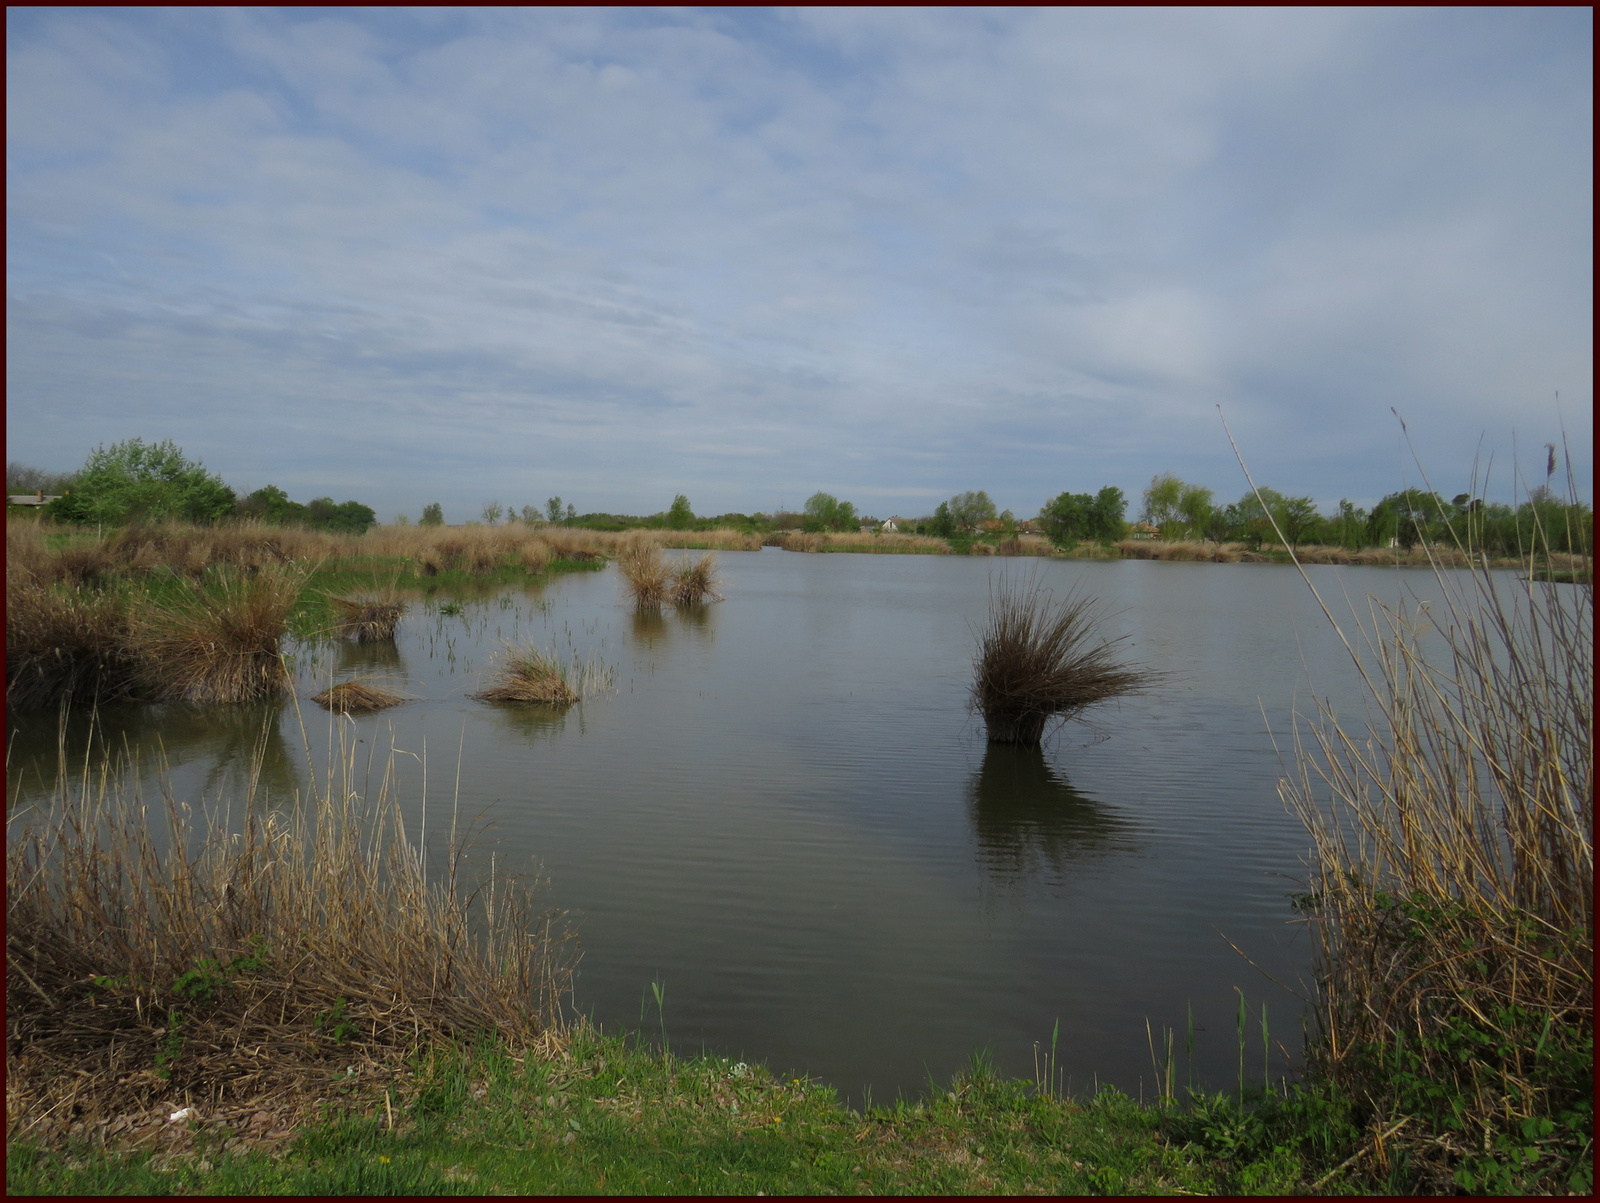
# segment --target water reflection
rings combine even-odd
[[[1063,880],[1072,864],[1110,852],[1134,849],[1134,826],[1115,816],[1107,808],[1071,787],[1046,761],[1042,749],[988,743],[982,766],[968,785],[968,806],[976,833],[978,861],[985,870],[1004,883],[1016,883],[1042,873],[1054,880]]]
[[[348,674],[364,675],[376,670],[395,670],[404,671],[404,663],[397,645],[393,640],[381,640],[369,642],[360,642],[353,640],[340,640],[337,649],[336,669],[341,675]]]
[[[714,632],[713,612],[714,606],[709,604],[698,604],[679,608],[676,612],[679,624],[687,632],[699,643],[709,642]]]
[[[667,620],[659,610],[636,609],[631,613],[630,633],[634,641],[648,647],[652,647],[665,636],[667,629]]]
[[[530,742],[552,742],[565,731],[570,717],[576,712],[578,716],[578,730],[582,728],[581,706],[561,707],[508,702],[490,702],[485,704],[485,710],[495,716],[498,725]]]
[[[202,788],[205,797],[245,798],[253,782],[274,799],[291,799],[300,785],[299,767],[304,761],[293,754],[283,732],[286,697],[261,702],[207,707],[176,703],[109,708],[104,712],[72,713],[63,720],[34,716],[10,723],[16,742],[32,751],[19,754],[20,763],[8,764],[9,793],[14,800],[20,788],[32,788],[36,782],[47,791],[57,786],[61,754],[71,781],[88,765],[92,770],[126,755],[146,773],[193,763],[206,765]],[[57,724],[56,739],[49,739],[48,725]]]

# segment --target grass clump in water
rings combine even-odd
[[[1003,576],[991,592],[988,622],[979,639],[971,704],[984,718],[990,742],[1037,747],[1051,719],[1068,720],[1092,705],[1143,689],[1154,679],[1152,672],[1119,664],[1114,655],[1115,642],[1101,635],[1098,605],[1092,598],[1070,595],[1058,605],[1035,575],[1018,584]]]
[[[206,581],[164,599],[146,598],[132,613],[132,643],[148,693],[156,698],[200,703],[230,703],[270,697],[289,688],[279,646],[304,580],[304,569],[291,565],[269,565],[249,574],[226,568],[212,570]]]
[[[562,708],[568,707],[609,686],[612,671],[594,660],[584,664],[565,664],[553,655],[529,647],[508,649],[490,685],[473,695],[481,700],[500,703],[521,703]]]
[[[312,700],[324,708],[342,714],[367,714],[398,705],[408,700],[406,696],[362,680],[352,679],[335,685],[313,696]]]
[[[349,597],[330,595],[328,601],[336,616],[336,631],[342,638],[352,638],[360,642],[378,642],[393,639],[404,610],[404,604],[392,597]]]
[[[636,608],[642,610],[658,609],[669,601],[673,593],[674,574],[662,555],[659,545],[652,541],[636,540],[624,548],[618,556],[618,565],[626,587]]]
[[[720,582],[718,578],[715,553],[708,553],[691,562],[687,559],[677,567],[672,579],[671,596],[674,605],[681,608],[701,605],[711,600],[723,600],[717,589]]]

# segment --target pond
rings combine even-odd
[[[430,848],[447,837],[458,770],[462,821],[486,811],[476,859],[543,867],[551,901],[573,913],[583,948],[573,1003],[608,1029],[643,1025],[682,1051],[708,1049],[825,1079],[854,1101],[917,1095],[986,1050],[1004,1072],[1033,1077],[1036,1052],[1058,1034],[1057,1063],[1076,1091],[1104,1082],[1150,1098],[1155,1088],[1148,1029],[1175,1028],[1179,1078],[1222,1089],[1238,1079],[1238,1001],[1248,1008],[1246,1074],[1260,1082],[1265,1006],[1273,1079],[1296,1066],[1312,946],[1289,903],[1309,840],[1275,792],[1282,768],[1271,734],[1290,755],[1290,713],[1318,692],[1355,717],[1363,703],[1348,657],[1297,573],[1281,566],[796,554],[772,550],[721,556],[723,602],[694,612],[642,617],[628,608],[615,567],[447,606],[441,597],[411,602],[394,646],[327,644],[298,648],[299,703],[196,711],[173,706],[125,708],[102,716],[102,736],[167,769],[180,799],[241,797],[264,723],[269,733],[263,783],[286,806],[341,726],[381,761],[392,743],[427,758]],[[1157,690],[1104,706],[1052,736],[1041,753],[991,746],[967,705],[974,640],[999,575],[1032,570],[1060,596],[1075,587],[1103,600],[1128,658],[1165,674]],[[504,642],[521,639],[610,666],[614,685],[561,717],[471,699]],[[45,716],[12,723],[8,806],[34,799],[57,773],[57,722]],[[332,719],[306,699],[351,671],[380,677],[418,700],[368,719]],[[1335,599],[1438,589],[1430,573],[1334,567],[1309,570]],[[423,788],[418,761],[400,758],[407,809],[415,822]],[[67,763],[83,763],[81,719],[66,739]]]

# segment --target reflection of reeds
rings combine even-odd
[[[404,610],[403,604],[392,598],[345,597],[329,595],[328,600],[337,615],[336,630],[340,636],[363,642],[374,642],[392,640]]]
[[[626,546],[618,556],[618,567],[636,608],[644,610],[657,609],[666,603],[671,596],[674,582],[674,575],[664,558],[658,545],[652,541],[638,540]]]
[[[983,867],[1001,880],[1018,880],[1042,868],[1059,877],[1072,863],[1129,845],[1130,826],[1090,798],[1077,792],[1050,767],[1041,748],[990,743],[987,747],[981,768],[969,786],[969,801]]]
[[[987,628],[980,634],[971,705],[984,716],[990,742],[1038,745],[1051,718],[1069,719],[1091,705],[1143,689],[1153,674],[1117,664],[1113,654],[1114,643],[1100,635],[1098,607],[1092,598],[1070,596],[1056,607],[1048,590],[1035,578],[1017,586],[1005,577],[991,593]]]
[[[106,765],[94,788],[60,789],[48,814],[14,821],[7,855],[8,1119],[15,1131],[45,1131],[82,1113],[87,1122],[141,1111],[170,1098],[207,1100],[207,1117],[272,1095],[311,1107],[350,1064],[398,1069],[421,1042],[492,1032],[521,1045],[550,1039],[565,978],[561,940],[533,906],[530,892],[500,869],[474,891],[456,884],[460,849],[449,848],[450,877],[429,880],[421,851],[408,840],[394,795],[360,796],[353,753],[347,753],[330,781],[291,816],[260,812],[258,797],[245,796],[243,825],[191,814],[172,800],[151,810],[139,794],[134,767]]]
[[[288,684],[279,649],[289,613],[303,582],[304,572],[290,565],[268,566],[249,576],[223,569],[176,601],[146,603],[134,610],[132,640],[146,685],[155,696],[201,703],[228,703],[264,698],[283,691]]]
[[[692,607],[701,605],[710,600],[723,600],[717,590],[719,580],[717,575],[715,553],[708,553],[691,562],[687,561],[679,565],[673,577],[671,588],[672,602],[679,607]]]
[[[344,714],[366,714],[398,705],[408,700],[404,695],[358,679],[352,679],[337,684],[313,696],[312,700],[323,708]]]

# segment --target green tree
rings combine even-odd
[[[492,527],[498,524],[505,512],[504,508],[497,498],[484,504],[481,513],[483,520],[487,525]]]
[[[236,500],[234,492],[220,478],[184,456],[180,447],[170,440],[151,445],[137,438],[98,448],[89,455],[76,478],[73,490],[50,505],[51,515],[66,522],[118,525],[133,521],[151,521],[174,518],[207,523],[233,513]]]
[[[844,531],[854,529],[858,524],[855,508],[851,502],[842,502],[830,494],[820,491],[809,497],[804,507],[803,529],[812,532],[828,530]]]
[[[544,518],[543,512],[536,506],[530,504],[522,506],[521,513],[522,522],[530,526],[538,525]]]
[[[314,528],[346,533],[363,534],[376,520],[375,512],[369,507],[352,500],[336,504],[328,497],[314,499],[306,505],[306,525]]]
[[[291,500],[282,488],[269,484],[250,494],[238,504],[238,512],[241,516],[277,525],[292,525],[304,522],[306,515],[306,507]]]
[[[953,496],[948,503],[948,511],[951,521],[958,532],[969,533],[978,531],[984,521],[994,519],[997,515],[996,506],[985,491],[969,491]]]
[[[1125,525],[1126,501],[1121,489],[1106,485],[1096,495],[1063,493],[1048,501],[1039,516],[1039,522],[1053,542],[1059,546],[1070,547],[1083,540],[1110,543],[1123,536]]]
[[[921,524],[925,533],[945,538],[952,538],[956,532],[954,519],[951,514],[949,502],[940,502],[933,515]]]
[[[1213,513],[1212,490],[1186,482],[1169,472],[1154,477],[1144,493],[1141,520],[1159,527],[1164,538],[1182,538],[1209,530]]]
[[[444,520],[441,503],[436,502],[426,504],[423,508],[419,522],[420,526],[440,526],[444,524]]]
[[[1291,550],[1298,546],[1307,534],[1322,519],[1312,498],[1307,497],[1285,498],[1281,509],[1277,516],[1281,530],[1288,540]]]
[[[696,520],[688,498],[683,494],[677,494],[674,499],[667,513],[666,524],[670,529],[679,530],[686,530],[691,528]]]
[[[563,516],[563,501],[558,495],[547,499],[546,510],[548,521],[553,524],[561,523]]]

